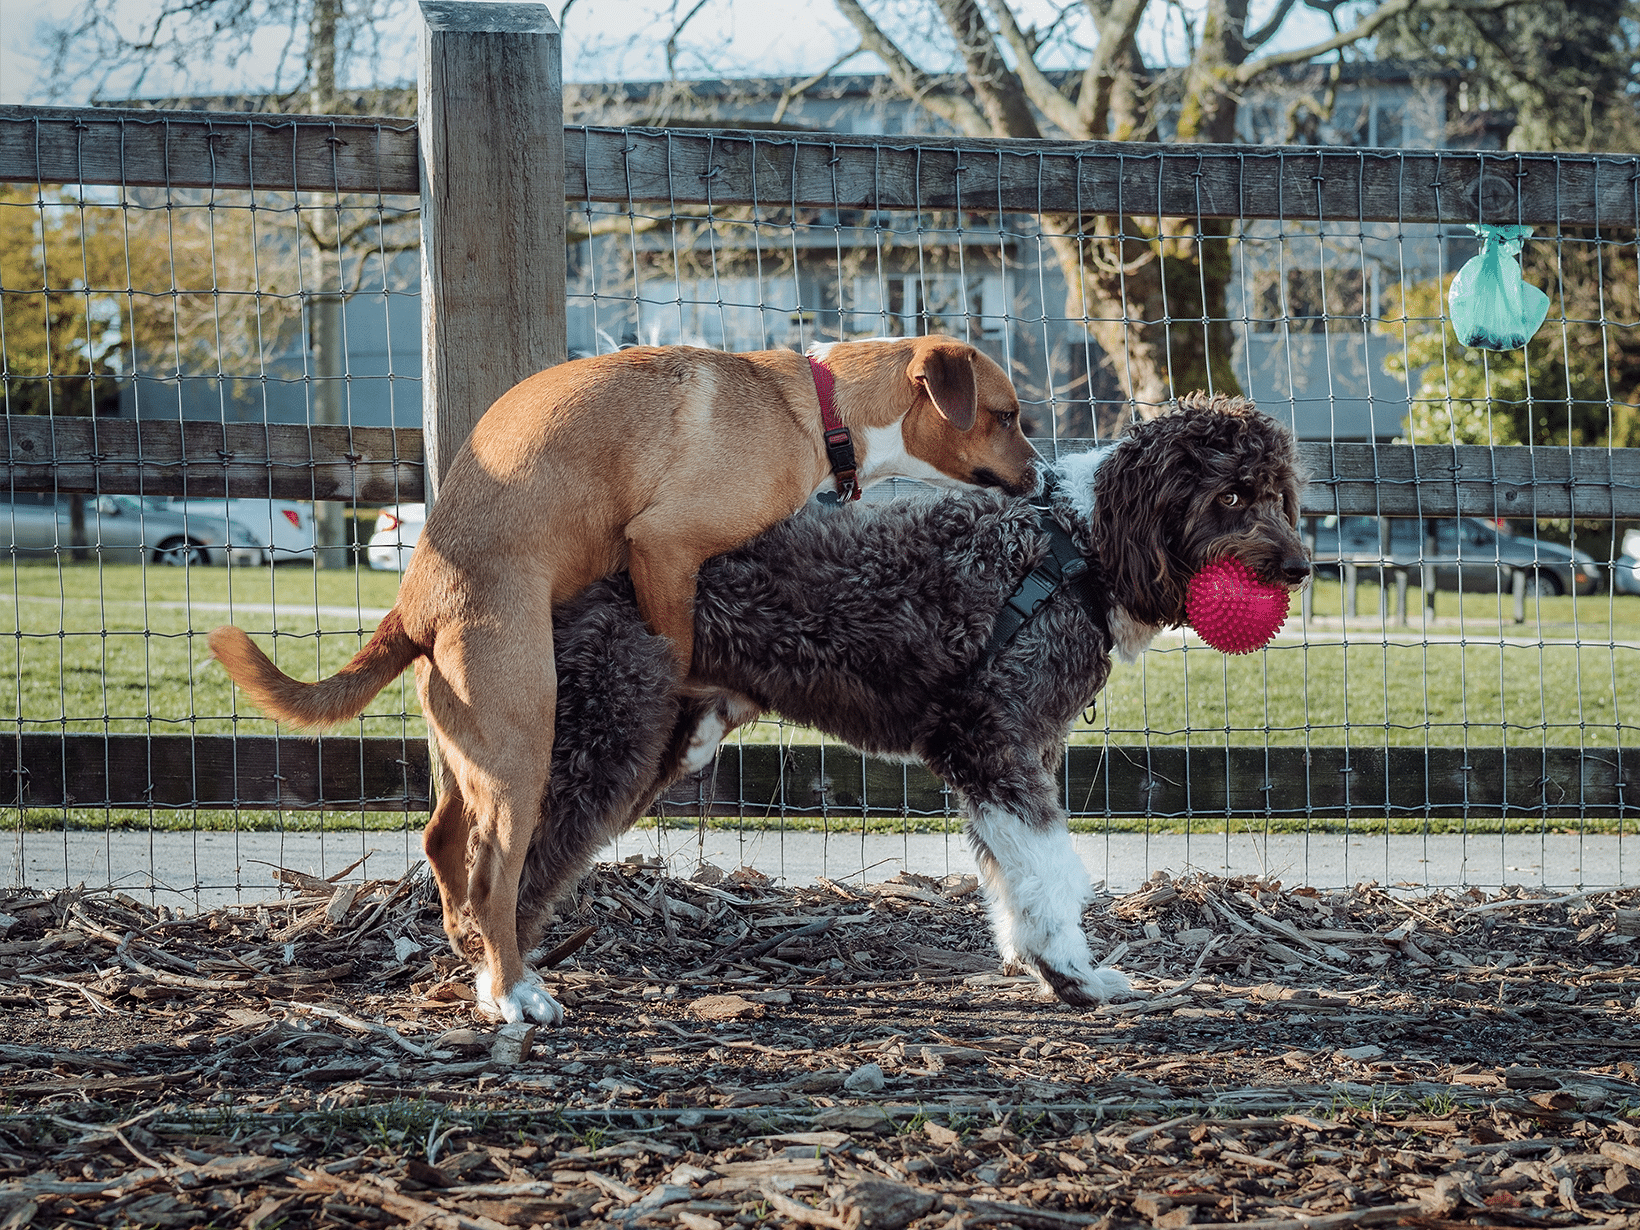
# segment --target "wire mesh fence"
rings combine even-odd
[[[1188,388],[1240,389],[1296,431],[1312,476],[1304,508],[1319,577],[1269,649],[1230,659],[1175,631],[1113,680],[1068,738],[1064,803],[1094,874],[1126,886],[1161,868],[1247,869],[1319,883],[1632,883],[1639,658],[1640,294],[1635,159],[1353,149],[1112,147],[579,128],[567,131],[568,343],[572,357],[648,343],[751,349],[941,331],[981,347],[1011,373],[1048,459],[1089,447]],[[0,118],[4,391],[10,445],[12,726],[18,738],[15,875],[239,892],[273,883],[253,859],[332,872],[365,852],[409,864],[428,797],[424,730],[408,680],[380,695],[346,737],[287,737],[234,697],[200,639],[221,621],[258,633],[283,667],[310,679],[343,665],[391,605],[424,500],[414,132],[398,121],[69,117],[14,110]],[[751,863],[793,877],[967,868],[956,799],[921,768],[880,763],[774,719],[740,730],[712,770],[672,791],[620,850]],[[1525,349],[1499,354],[1461,346],[1445,303],[1453,275],[1477,250],[1474,222],[1535,224],[1522,260],[1526,280],[1550,294],[1549,318]]]
[[[115,141],[122,184],[92,170],[67,181],[0,184],[0,345],[11,460],[44,460],[32,475],[13,467],[5,497],[9,555],[11,721],[19,740],[13,876],[37,883],[269,884],[270,867],[245,863],[240,833],[315,831],[327,860],[361,851],[356,814],[244,807],[233,793],[212,798],[198,778],[214,742],[274,735],[274,725],[236,701],[204,650],[203,634],[229,620],[264,634],[285,668],[312,677],[345,663],[393,601],[396,577],[359,568],[353,540],[370,532],[378,505],[421,500],[418,202],[414,194],[360,191],[336,175],[330,191],[295,191],[301,170],[268,144],[293,130],[275,120],[225,125],[180,157],[165,114],[131,117]],[[334,501],[322,462],[368,450],[384,436],[386,457],[370,503]],[[425,759],[409,686],[387,692],[357,728]],[[251,173],[241,187],[209,186],[226,142],[245,139]],[[130,132],[160,135],[173,154],[156,168],[143,163]],[[401,121],[345,128],[347,139],[409,131]],[[96,162],[95,138],[82,127],[69,159]],[[38,160],[39,126],[10,124]],[[237,456],[238,474],[207,476]],[[278,842],[263,853],[278,866]]]

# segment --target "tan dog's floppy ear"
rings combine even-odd
[[[971,348],[965,345],[919,345],[907,370],[909,378],[923,387],[938,410],[958,430],[967,431],[974,426],[977,415],[977,395]]]

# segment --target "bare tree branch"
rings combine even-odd
[[[1260,47],[1276,34],[1295,4],[1297,0],[1282,0],[1276,10],[1265,24],[1253,31],[1244,33],[1243,38],[1246,46],[1251,50]]]
[[[862,43],[835,60],[825,68],[788,88],[783,92],[770,121],[776,124],[780,123],[790,104],[810,89],[824,80],[844,63],[860,54],[867,48]]]
[[[1090,135],[1084,128],[1076,105],[1057,88],[1052,83],[1036,64],[1034,58],[1036,46],[1020,28],[1006,0],[986,0],[987,7],[996,21],[1004,39],[1014,52],[1018,75],[1028,97],[1050,122],[1068,135],[1080,137]]]
[[[1113,95],[1120,74],[1125,70],[1129,75],[1142,67],[1135,42],[1137,31],[1146,11],[1148,0],[1113,0],[1095,19],[1098,41],[1083,76],[1081,97],[1078,104],[1083,130],[1089,137],[1102,138],[1108,134]]]
[[[665,44],[665,53],[669,79],[677,80],[675,60],[679,38],[687,25],[705,6],[710,0],[698,0],[683,18],[675,24]]]
[[[989,135],[989,127],[983,113],[963,96],[950,90],[911,61],[864,10],[857,0],[835,0],[838,7],[859,33],[863,46],[882,60],[895,84],[910,100],[943,119],[965,134],[977,136]]]
[[[1053,20],[1045,27],[1040,28],[1033,26],[1025,35],[1033,55],[1053,37],[1057,29],[1068,22],[1070,15],[1082,6],[1074,3],[1061,4]],[[1068,32],[1065,37],[1067,44],[1076,47],[1080,50],[1088,50],[1077,43]]]
[[[61,4],[66,17],[47,28],[51,54],[48,80],[51,97],[61,98],[81,89],[94,98],[139,97],[156,81],[160,90],[175,95],[198,93],[215,83],[201,76],[251,60],[255,79],[274,97],[311,87],[315,63],[311,54],[315,0],[158,0],[138,29],[120,12],[123,7],[103,0],[80,0],[75,5]],[[335,6],[337,75],[345,81],[344,61],[372,72],[382,61],[382,39],[407,36],[402,18],[410,7],[406,0],[351,0]],[[279,51],[269,58],[265,36],[278,31]]]
[[[975,0],[936,0],[956,41],[965,64],[968,81],[981,102],[994,136],[1039,139],[1041,133],[1018,77],[1008,66]]]
[[[1238,85],[1245,85],[1264,73],[1283,66],[1308,62],[1316,57],[1353,44],[1371,35],[1388,22],[1416,8],[1426,12],[1456,12],[1475,13],[1494,12],[1535,2],[1535,0],[1388,0],[1349,29],[1321,42],[1289,51],[1276,53],[1246,62],[1235,72],[1234,79]]]

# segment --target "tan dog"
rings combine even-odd
[[[483,942],[484,964],[476,985],[480,1004],[506,1019],[557,1022],[562,1010],[524,968],[516,935],[517,892],[527,848],[542,814],[554,735],[556,686],[551,611],[600,578],[626,567],[648,625],[673,641],[681,675],[691,661],[695,576],[700,564],[776,524],[833,481],[823,440],[815,374],[804,355],[784,350],[734,354],[684,347],[634,349],[565,363],[529,378],[500,398],[480,420],[440,487],[392,610],[367,644],[339,674],[314,684],[285,676],[237,627],[215,629],[209,646],[228,673],[267,714],[303,729],[321,728],[352,719],[412,661],[422,706],[441,756],[441,792],[423,841],[441,892],[446,930],[461,953],[466,911]],[[1016,393],[1000,366],[973,348],[948,337],[833,343],[813,351],[835,377],[835,409],[854,435],[861,485],[895,476],[1029,492],[1036,485],[1035,452],[1022,433]]]

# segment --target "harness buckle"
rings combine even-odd
[[[857,464],[855,450],[850,430],[844,425],[824,430],[823,436],[829,465],[835,476],[841,500],[859,499],[861,492],[857,479]]]

